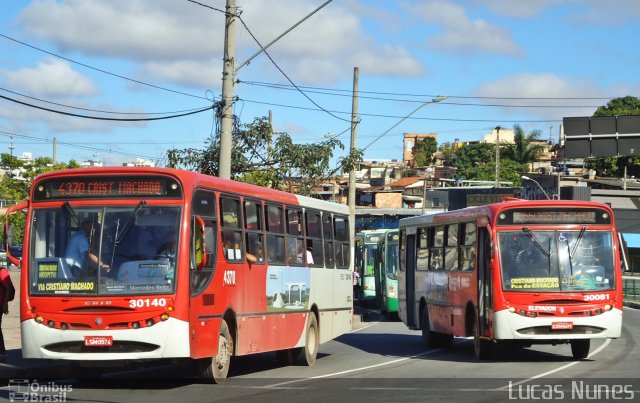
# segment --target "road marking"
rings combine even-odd
[[[526,383],[531,381],[560,371],[580,363],[585,361],[574,361],[574,362],[567,364],[556,369],[552,370],[539,374],[518,382],[511,383],[503,387],[495,389],[493,390],[500,391],[506,390],[511,387]],[[589,354],[587,358],[594,356],[600,352],[610,344],[611,339],[606,339],[604,343],[600,347]]]
[[[443,350],[441,349],[437,349],[416,355],[405,357],[390,361],[372,365],[338,372],[308,378],[292,380],[290,381],[269,385],[264,386],[264,388],[275,388],[290,384],[332,377],[346,374],[370,369],[393,364],[401,362],[412,359],[423,357],[434,353]]]

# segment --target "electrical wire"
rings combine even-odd
[[[116,118],[92,116],[72,113],[39,106],[20,101],[6,96],[0,95],[0,98],[16,103],[33,108],[63,115],[95,120],[116,121],[132,122],[139,121],[151,121],[169,119],[181,117],[203,112],[214,108],[214,106],[210,106],[189,112],[172,115],[168,116],[147,118]]]
[[[489,123],[503,120],[505,119],[470,119],[448,118],[413,117],[409,117],[408,119],[416,120],[437,121],[468,122],[489,122]],[[245,99],[241,99],[246,102],[285,108],[298,109],[312,111],[323,111],[314,108],[272,103],[252,100]],[[517,119],[512,122],[531,123],[557,123],[562,122],[562,119],[526,120]],[[404,116],[376,114],[371,114],[359,112],[358,115],[371,117],[400,119],[406,117]],[[344,114],[351,114],[351,112],[336,111],[332,111],[333,113]]]
[[[0,87],[0,90],[16,95],[26,98],[53,105],[65,107],[65,108],[81,110],[108,114],[131,115],[158,115],[175,114],[194,111],[201,109],[197,108],[186,110],[175,111],[167,112],[122,112],[99,110],[87,108],[77,107],[45,100],[27,95],[7,89]]]

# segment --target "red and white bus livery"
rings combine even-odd
[[[349,233],[348,206],[180,170],[157,168],[119,168],[68,169],[41,175],[32,183],[29,200],[9,209],[8,214],[26,211],[22,261],[21,304],[22,353],[25,358],[71,360],[79,367],[79,378],[100,372],[106,361],[127,362],[165,358],[194,360],[204,378],[218,383],[226,378],[231,356],[277,350],[279,358],[288,362],[298,357],[308,365],[314,365],[319,343],[326,342],[351,329],[352,313],[352,240]]]
[[[623,303],[621,261],[624,257],[611,208],[605,204],[580,201],[528,201],[511,199],[500,203],[404,219],[400,220],[399,316],[409,327],[421,329],[425,343],[430,346],[452,344],[454,336],[473,336],[477,358],[488,357],[493,342],[510,343],[518,345],[570,343],[573,356],[577,359],[587,358],[592,338],[618,338],[621,333]]]

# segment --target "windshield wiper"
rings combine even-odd
[[[571,249],[570,257],[572,258],[576,252],[579,245],[583,237],[586,230],[586,226],[583,226],[579,234],[575,244],[572,250]]]
[[[548,272],[551,273],[551,256],[550,258],[551,253],[549,251],[551,248],[551,238],[549,238],[549,244],[548,246],[549,250],[546,250],[539,242],[536,238],[534,234],[526,227],[523,227],[522,230],[527,236],[530,240],[547,258],[547,262]]]
[[[550,252],[545,249],[539,242],[535,237],[531,231],[526,227],[523,227],[522,230],[536,247],[548,258],[550,257]]]
[[[147,204],[146,200],[141,200],[136,206],[132,212],[127,219],[120,232],[121,233],[116,233],[115,245],[119,245],[124,237],[128,232],[131,228],[135,219],[143,206]]]
[[[73,219],[75,220],[77,225],[80,225],[78,217],[76,213],[73,209],[68,201],[63,202],[63,204],[64,208]]]

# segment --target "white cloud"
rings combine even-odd
[[[481,19],[472,20],[467,16],[464,7],[447,0],[432,0],[419,2],[410,7],[411,12],[417,17],[429,23],[442,28],[442,33],[427,40],[429,46],[438,50],[450,53],[487,53],[502,54],[514,57],[522,56],[522,51],[513,41],[508,31],[485,20]]]
[[[600,88],[593,81],[566,78],[551,74],[535,74],[521,73],[502,78],[502,79],[484,84],[473,91],[473,95],[480,97],[491,97],[500,98],[506,96],[503,94],[517,94],[517,99],[495,99],[487,100],[486,103],[506,105],[504,109],[507,113],[521,113],[524,108],[510,108],[509,105],[529,106],[526,110],[527,112],[545,119],[557,119],[566,116],[580,116],[591,115],[598,106],[606,104],[606,99],[578,99],[582,98],[597,98],[611,96],[611,90]],[[545,107],[535,108],[541,105]]]
[[[219,86],[224,36],[224,14],[183,0],[114,0],[99,2],[89,2],[81,0],[34,0],[19,17],[18,22],[30,35],[41,41],[51,41],[61,50],[108,58],[116,58],[140,62],[143,70],[135,73],[138,76],[157,78],[187,86],[209,88],[213,85]],[[423,73],[420,63],[401,44],[378,42],[362,27],[359,12],[364,8],[355,1],[330,3],[290,32],[268,49],[276,62],[294,81],[331,84],[343,79],[355,65],[360,65],[367,74],[377,75],[414,76]],[[242,11],[241,19],[264,46],[319,6],[318,1],[303,1],[287,2],[264,0],[248,0],[239,2]],[[236,65],[242,62],[260,49],[239,20],[236,24]],[[261,54],[241,70],[242,75],[282,80],[282,76],[272,65],[265,55]],[[381,11],[368,6],[369,14],[381,16]],[[356,54],[367,54],[367,60],[363,66]],[[219,1],[211,6],[223,9],[224,5]],[[394,70],[384,66],[394,60]]]
[[[89,96],[98,94],[99,90],[90,80],[72,69],[68,62],[50,58],[39,62],[35,68],[25,68],[15,71],[4,71],[0,72],[0,76],[4,77],[4,85],[16,89],[20,89],[26,91],[29,95],[37,97],[62,96]]]

